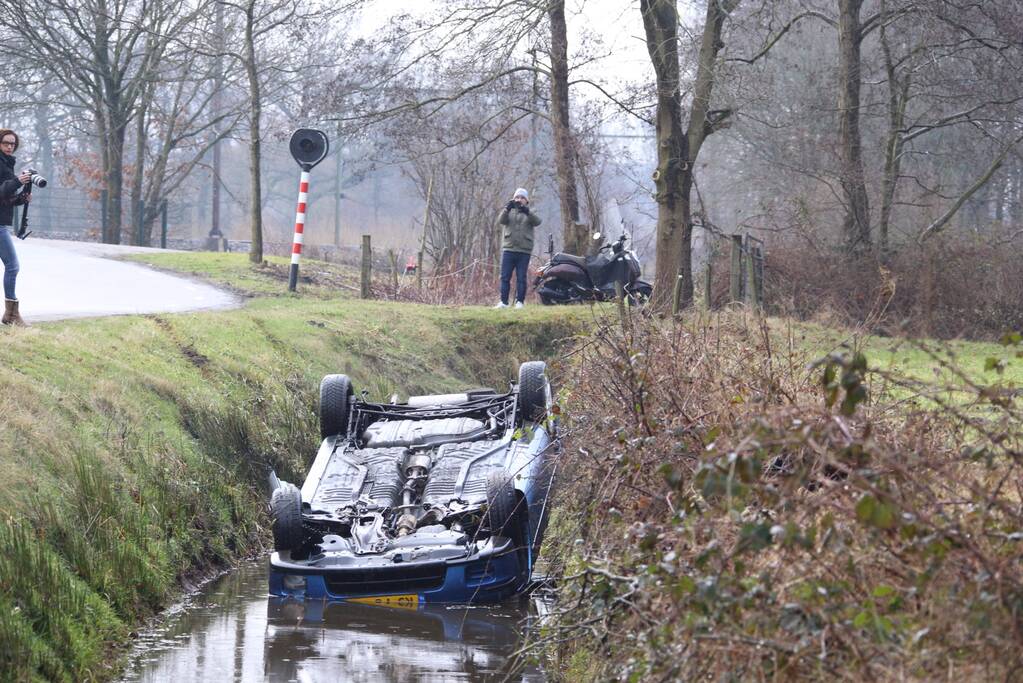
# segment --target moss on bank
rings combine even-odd
[[[79,680],[113,675],[109,647],[125,640],[134,625],[163,606],[194,573],[262,548],[265,527],[263,483],[267,465],[285,477],[300,481],[317,443],[315,412],[319,379],[328,372],[345,372],[377,399],[394,392],[448,391],[471,385],[505,386],[522,360],[553,355],[555,342],[574,333],[581,314],[563,310],[491,311],[480,308],[456,309],[336,299],[330,278],[311,282],[302,296],[259,297],[278,284],[272,271],[244,266],[244,255],[189,255],[187,263],[163,262],[216,280],[240,269],[246,276],[233,284],[255,297],[241,310],[212,313],[124,317],[41,324],[28,329],[0,330],[0,429],[0,575],[0,680]]]

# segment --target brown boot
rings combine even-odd
[[[19,312],[19,300],[5,299],[5,310],[1,322],[5,325],[12,325],[26,327],[29,325],[21,318]]]

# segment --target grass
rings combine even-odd
[[[956,377],[948,373],[947,366],[951,360],[969,378],[982,382],[991,380],[993,376],[1004,381],[1019,383],[1023,380],[1023,363],[1015,363],[1015,350],[999,343],[953,340],[949,341],[919,340],[859,334],[855,332],[830,329],[811,323],[795,323],[774,319],[772,329],[786,336],[791,333],[796,340],[796,344],[822,354],[846,348],[862,351],[869,358],[871,367],[880,370],[895,371],[924,380],[956,381]],[[988,358],[1005,361],[1005,372],[992,375],[985,367]]]
[[[231,253],[183,252],[153,253],[125,255],[124,260],[140,262],[159,269],[191,275],[248,296],[296,296],[287,292],[290,260],[284,257],[266,256],[262,266],[253,266],[249,260],[247,254]],[[307,260],[302,263],[298,287],[303,298],[334,298],[340,292],[357,292],[359,284],[359,269],[341,265]]]
[[[27,329],[0,329],[0,362],[9,370],[0,376],[0,453],[0,570],[0,680],[72,680],[109,678],[117,672],[108,651],[140,620],[166,604],[181,583],[204,569],[262,549],[265,536],[263,478],[268,465],[285,477],[299,482],[315,448],[317,386],[324,373],[344,372],[377,400],[395,393],[445,392],[471,385],[504,388],[523,359],[556,357],[597,314],[584,307],[492,311],[483,307],[439,307],[354,299],[355,273],[352,269],[306,261],[298,294],[286,293],[287,261],[270,258],[267,266],[252,267],[244,254],[143,254],[131,258],[232,288],[248,299],[243,309],[195,314],[135,316],[47,323]],[[941,364],[917,348],[889,339],[858,339],[875,367],[898,366],[925,375]],[[825,353],[842,341],[843,335],[820,327],[773,323],[777,338]],[[1007,350],[993,345],[957,343],[952,346],[961,364],[986,380],[985,359]],[[572,664],[580,672],[589,670],[594,662],[585,658]],[[1018,362],[1005,369],[1006,378],[1019,378]]]
[[[0,472],[6,484],[0,491],[0,660],[0,680],[75,680],[108,678],[117,672],[109,653],[141,619],[161,608],[194,574],[264,548],[264,486],[266,468],[272,466],[286,479],[300,481],[316,447],[318,383],[325,373],[351,374],[356,387],[381,400],[394,392],[445,392],[472,385],[505,388],[522,360],[557,356],[559,344],[572,337],[589,312],[571,309],[495,311],[480,307],[450,308],[352,299],[344,287],[346,269],[306,263],[299,295],[288,294],[277,267],[252,267],[238,254],[158,254],[143,257],[156,265],[231,286],[250,298],[242,309],[194,314],[130,316],[38,324],[28,329],[0,329],[0,362],[9,369],[0,382]]]
[[[771,328],[778,343],[818,358],[830,353],[861,352],[866,358],[869,372],[866,378],[872,397],[878,400],[909,400],[914,406],[936,408],[942,405],[954,405],[974,401],[978,389],[1012,396],[1023,383],[1023,362],[1017,354],[1019,347],[1011,344],[954,340],[945,341],[909,339],[861,334],[855,331],[831,329],[811,323],[797,323],[776,319],[771,321]]]

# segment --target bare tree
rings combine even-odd
[[[90,114],[103,165],[104,183],[108,198],[108,221],[102,236],[104,242],[117,243],[121,238],[121,209],[124,184],[124,154],[127,131],[139,101],[152,80],[154,70],[171,44],[170,37],[179,33],[203,10],[204,4],[164,2],[116,2],[109,0],[45,0],[27,4],[1,0],[0,19],[11,33],[11,39],[1,42],[0,53],[13,60],[24,54],[35,55],[38,66],[62,84],[71,98]]]
[[[574,145],[570,121],[569,92],[569,68],[567,29],[564,0],[550,0],[548,7],[551,40],[550,57],[551,66],[550,70],[551,116],[563,228],[564,249],[574,254],[585,253],[589,241],[587,231],[579,228],[579,207]]]
[[[138,244],[150,245],[153,225],[160,212],[160,204],[177,190],[203,161],[211,149],[235,130],[243,114],[241,102],[237,100],[229,107],[210,107],[211,102],[219,97],[223,100],[223,94],[212,70],[216,66],[196,52],[190,52],[175,61],[167,60],[161,66],[162,80],[147,97],[137,116],[140,123],[141,154],[135,170],[139,202],[143,210],[138,217]]]
[[[534,87],[502,92],[507,96],[493,102],[492,111],[482,119],[481,127],[495,119],[515,121],[527,118],[547,121],[554,144],[554,159],[562,225],[562,237],[565,248],[580,253],[587,250],[589,232],[580,223],[579,184],[577,162],[580,142],[572,127],[570,88],[575,84],[597,85],[586,80],[570,80],[573,66],[569,51],[568,32],[564,0],[501,0],[493,4],[466,0],[448,4],[430,22],[415,21],[389,38],[396,67],[373,84],[374,90],[392,95],[358,116],[371,121],[418,111],[423,122],[452,103],[504,82],[519,82],[523,74],[534,78]],[[421,79],[423,65],[440,58],[448,64],[444,76],[428,86],[417,80],[416,87],[401,86],[401,77],[413,72]],[[537,82],[546,79],[549,104],[545,111]],[[447,144],[475,144],[471,136]],[[489,143],[495,144],[504,132],[499,130]],[[534,159],[534,169],[539,167],[541,159]]]
[[[658,164],[654,174],[658,208],[656,250],[657,267],[653,304],[663,307],[672,301],[676,278],[680,279],[680,303],[685,306],[693,299],[691,194],[695,161],[706,138],[725,125],[731,112],[727,110],[710,110],[710,103],[718,67],[717,54],[723,46],[722,33],[725,20],[738,4],[739,0],[709,1],[700,42],[695,80],[687,127],[683,129],[683,106],[681,88],[678,33],[679,17],[675,0],[642,0],[640,5],[646,33],[646,42],[656,77],[657,91],[656,124]]]
[[[361,4],[361,0],[348,0],[340,5],[306,0],[212,0],[224,8],[227,30],[233,30],[235,40],[225,40],[222,35],[210,35],[203,54],[230,60],[241,68],[244,75],[247,109],[250,190],[249,215],[251,238],[249,258],[255,264],[263,261],[263,212],[262,164],[263,122],[267,88],[270,84],[275,92],[286,89],[288,80],[302,80],[304,64],[296,63],[295,41],[305,41],[309,35],[329,30],[333,18],[353,10]]]
[[[840,181],[847,204],[842,228],[849,249],[854,250],[871,245],[870,213],[864,174],[860,125],[861,46],[866,28],[860,16],[864,0],[838,0],[838,30],[839,52],[838,77],[839,86],[838,105],[840,122],[839,129],[841,160]]]

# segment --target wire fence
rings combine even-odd
[[[102,223],[102,209],[100,201],[92,199],[88,193],[73,189],[63,188],[37,188],[33,191],[29,219],[30,229],[38,235],[47,236],[53,233],[66,234],[68,239],[98,240],[101,233]],[[16,224],[20,223],[22,213],[19,209],[15,218]]]
[[[87,241],[100,241],[105,223],[110,219],[104,207],[105,193],[95,193],[73,188],[50,187],[34,188],[29,213],[29,229],[37,236],[45,238]],[[174,242],[204,241],[201,235],[197,235],[194,205],[168,200],[161,208],[161,213],[154,222],[150,241],[152,246],[173,246]],[[121,243],[131,243],[137,221],[139,207],[132,207],[128,196],[121,201]],[[16,207],[15,224],[20,224],[22,209]]]

